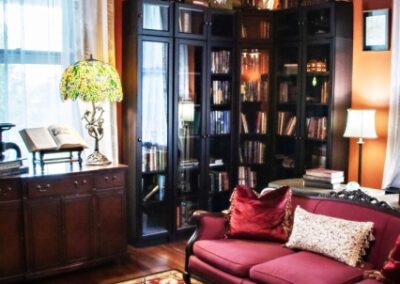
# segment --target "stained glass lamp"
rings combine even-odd
[[[121,84],[118,74],[114,67],[101,61],[93,59],[91,55],[89,60],[78,61],[74,64],[67,67],[63,74],[60,85],[60,92],[63,100],[74,100],[79,99],[85,102],[90,102],[92,105],[92,110],[87,110],[82,118],[85,123],[89,135],[95,139],[94,152],[88,156],[86,165],[104,165],[112,163],[105,156],[99,152],[99,141],[103,138],[104,134],[103,125],[104,121],[103,117],[104,109],[98,103],[103,101],[118,102],[122,100],[123,96]]]

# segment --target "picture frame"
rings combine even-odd
[[[367,10],[363,12],[363,51],[380,51],[389,50],[389,9],[380,9],[376,10]]]

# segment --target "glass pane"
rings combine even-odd
[[[329,76],[330,64],[330,51],[331,49],[329,44],[324,44],[320,45],[311,45],[307,46],[306,83],[306,102],[309,104],[327,104],[329,101],[330,93],[329,89],[330,74]]]
[[[240,130],[241,136],[239,148],[239,159],[240,165],[238,169],[238,180],[239,184],[247,185],[253,188],[260,189],[266,186],[265,162],[266,150],[266,135],[268,131],[268,125],[267,120],[268,116],[269,90],[269,51],[265,49],[245,49],[240,52],[241,58],[241,95],[240,118]]]
[[[189,222],[194,211],[198,210],[199,209],[199,205],[198,201],[192,200],[184,200],[177,204],[176,211],[176,217],[177,215],[176,221],[176,225],[177,229],[181,229],[189,227],[192,227]]]
[[[299,51],[297,46],[282,46],[278,48],[278,52],[277,67],[278,73],[277,80],[278,102],[280,104],[292,104],[296,102],[299,90],[298,89],[298,53]]]
[[[181,33],[186,33],[198,35],[202,35],[204,32],[204,24],[205,20],[204,18],[205,16],[203,11],[186,9],[180,8],[178,12],[179,14],[178,22],[179,26],[178,26],[180,34]]]
[[[143,6],[143,29],[163,31],[168,31],[169,29],[169,7],[168,5],[164,5],[144,3]]]
[[[178,161],[179,169],[178,192],[181,198],[185,198],[188,194],[192,195],[198,193],[199,188],[199,177],[201,153],[201,139],[200,135],[201,131],[201,99],[203,79],[202,69],[203,67],[203,47],[184,44],[180,44],[179,48],[178,69],[179,67],[178,104]]]
[[[307,12],[307,34],[311,36],[312,35],[317,35],[330,33],[330,10],[331,9],[327,8],[325,9],[311,10]]]
[[[251,16],[244,15],[242,20],[241,29],[241,38],[244,39],[257,40],[261,40],[259,39],[265,40],[270,38],[270,23],[268,18],[262,17]]]
[[[276,30],[276,34],[278,38],[298,37],[300,33],[299,21],[300,23],[298,11],[290,13],[285,12],[279,13],[277,17]]]
[[[211,19],[212,23],[211,28],[211,35],[213,36],[220,37],[231,38],[233,37],[234,25],[233,15],[223,14],[212,14]]]
[[[167,145],[168,123],[167,125],[168,109],[168,43],[145,41],[142,44],[142,64],[141,68],[142,78],[142,87],[141,91],[142,107],[142,169],[143,173],[142,180],[142,190],[143,206],[142,210],[143,232],[144,235],[155,233],[166,230],[166,217],[164,213],[166,208],[165,201],[165,183],[167,160],[167,153],[168,149]]]
[[[63,17],[62,8],[62,0],[53,0],[51,5],[46,1],[27,0],[25,1],[7,1],[0,5],[0,49],[17,49],[51,51],[62,51],[62,37],[63,33],[62,26]]]

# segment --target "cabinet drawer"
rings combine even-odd
[[[63,190],[62,183],[62,181],[58,179],[51,179],[45,178],[47,179],[37,179],[28,181],[27,185],[27,189],[28,197],[31,198],[43,197],[48,196],[57,195],[61,195]]]
[[[6,179],[4,180],[0,180],[0,201],[16,200],[21,198],[21,184],[19,180],[11,179],[10,180]]]
[[[64,194],[70,194],[85,193],[90,192],[93,188],[93,177],[89,175],[75,175],[77,176],[72,176],[64,180],[62,183],[63,190]]]
[[[125,178],[124,171],[108,171],[110,172],[105,172],[102,174],[98,174],[95,179],[95,185],[96,189],[100,189],[118,187],[123,187],[125,184]]]

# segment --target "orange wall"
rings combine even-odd
[[[361,184],[366,187],[381,188],[386,151],[390,87],[391,51],[362,51],[363,25],[362,11],[365,10],[385,8],[392,8],[392,0],[353,0],[354,8],[354,33],[353,56],[353,71],[352,94],[352,108],[365,108],[376,109],[376,119],[378,139],[371,140],[367,140],[363,147],[362,176]],[[357,180],[358,154],[358,148],[355,139],[350,139],[349,170],[349,180]]]

